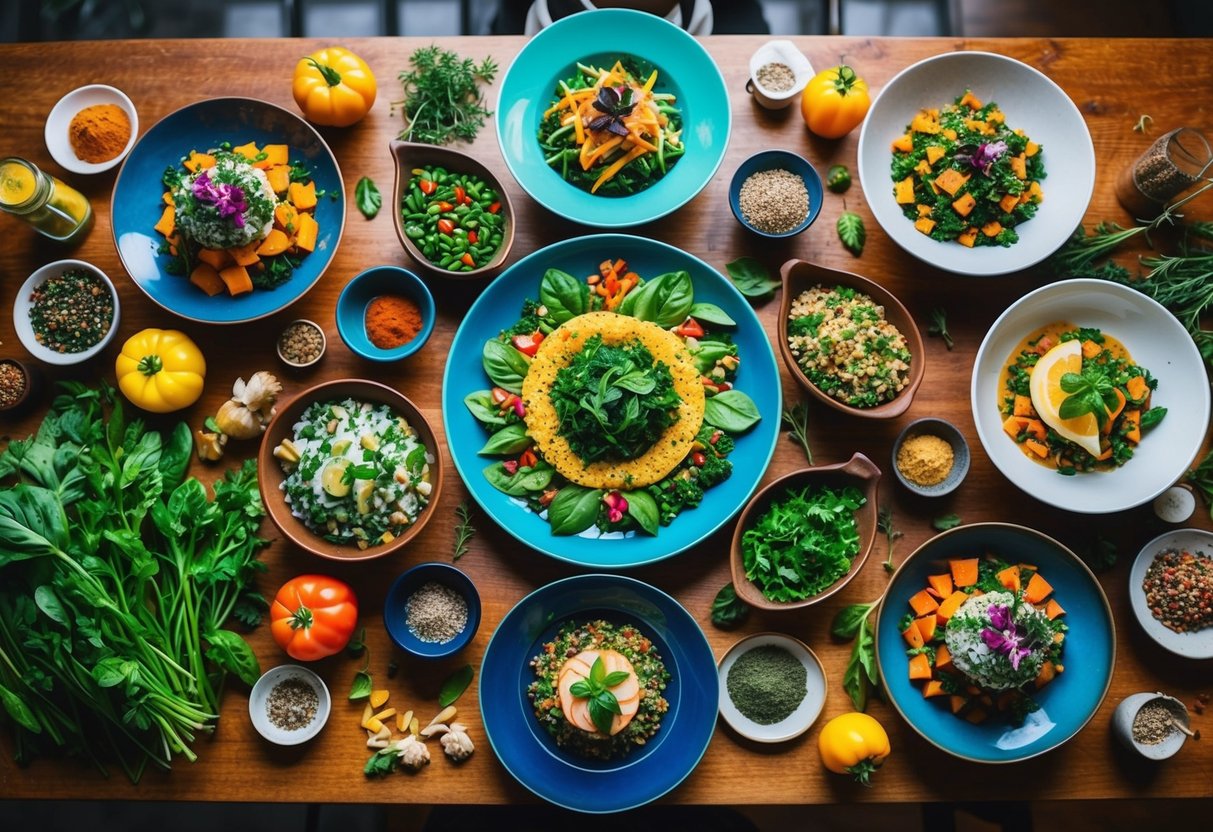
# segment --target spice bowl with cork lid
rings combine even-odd
[[[44,136],[49,153],[59,165],[70,172],[80,174],[96,174],[115,168],[134,147],[139,131],[137,111],[128,96],[113,86],[93,84],[75,89],[63,96],[49,112],[45,125]]]
[[[912,422],[902,430],[893,445],[892,466],[898,481],[908,490],[921,496],[936,497],[946,495],[958,488],[968,472],[970,461],[969,449],[963,434],[951,423],[939,418],[922,418]]]
[[[375,362],[394,362],[408,357],[421,349],[432,333],[436,317],[435,302],[426,284],[414,273],[396,266],[377,266],[362,272],[349,281],[339,296],[336,308],[337,329],[346,346],[359,357]]]
[[[1160,693],[1142,692],[1130,695],[1121,701],[1114,711],[1111,722],[1113,732],[1120,742],[1146,759],[1155,760],[1167,759],[1177,753],[1189,737],[1198,738],[1200,733],[1191,730],[1188,709],[1179,699]]]

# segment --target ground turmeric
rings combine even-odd
[[[107,103],[90,106],[83,109],[74,116],[69,126],[69,140],[73,151],[81,161],[93,164],[107,162],[119,156],[126,147],[131,136],[131,124],[127,113],[119,106]]]
[[[937,485],[946,479],[954,464],[954,454],[951,445],[941,437],[930,434],[921,434],[908,437],[898,450],[896,464],[899,471],[908,481],[920,486],[932,486]]]
[[[422,321],[420,309],[410,298],[396,295],[382,295],[373,299],[366,309],[365,324],[367,335],[371,342],[380,349],[395,349],[413,340],[422,328]]]

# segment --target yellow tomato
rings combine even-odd
[[[829,721],[823,728],[819,737],[819,752],[824,766],[831,772],[852,774],[858,782],[868,786],[870,776],[892,752],[887,734],[879,722],[865,713],[854,712],[841,715]]]
[[[134,405],[154,413],[167,413],[187,407],[197,401],[202,392],[206,368],[205,360],[197,345],[181,331],[150,328],[136,333],[126,341],[116,361],[115,370],[120,390]]]
[[[363,118],[371,109],[377,94],[376,79],[365,61],[357,55],[341,47],[329,47],[317,51],[299,61],[295,69],[293,84],[293,96],[307,119],[318,125],[344,127],[352,125]]]
[[[846,135],[862,122],[870,106],[870,100],[867,84],[848,66],[842,65],[818,73],[806,86],[802,95],[802,115],[810,131],[823,138],[836,139]]]

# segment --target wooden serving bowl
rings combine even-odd
[[[925,369],[925,350],[920,332],[908,310],[892,293],[877,283],[861,276],[827,268],[802,260],[794,259],[786,262],[781,268],[783,287],[778,323],[778,344],[780,353],[794,380],[816,398],[834,409],[862,418],[887,419],[899,416],[909,408],[913,397],[922,380]],[[794,298],[817,285],[850,287],[870,297],[885,310],[885,318],[901,332],[911,355],[909,383],[894,399],[874,407],[860,408],[845,404],[817,387],[802,371],[788,344],[788,319]]]
[[[498,177],[482,163],[471,155],[445,147],[393,140],[388,147],[395,162],[393,191],[390,206],[397,235],[404,249],[422,271],[436,276],[459,280],[483,278],[499,270],[509,255],[514,239],[514,215],[509,195]],[[430,261],[405,233],[401,205],[412,177],[412,169],[438,165],[452,172],[469,174],[479,177],[499,194],[503,218],[503,236],[501,244],[491,260],[484,265],[466,272],[443,269]]]
[[[791,610],[813,605],[831,596],[848,584],[861,569],[871,550],[877,531],[877,488],[881,474],[880,469],[865,455],[857,452],[846,463],[806,468],[776,479],[757,493],[744,508],[736,525],[730,551],[730,560],[732,579],[737,596],[752,606],[764,610]],[[768,509],[772,502],[784,496],[787,491],[805,486],[839,488],[855,485],[862,493],[866,501],[855,513],[859,537],[859,550],[852,561],[850,570],[833,584],[818,594],[800,601],[782,602],[769,600],[746,575],[741,545],[744,532]]]
[[[409,399],[390,387],[373,381],[358,379],[340,379],[319,384],[304,390],[279,409],[263,434],[258,456],[258,474],[259,488],[264,505],[273,523],[286,538],[299,547],[319,557],[339,561],[359,561],[375,559],[395,553],[419,533],[433,515],[441,493],[443,481],[443,457],[433,429],[420,411]],[[411,526],[389,543],[370,546],[361,550],[355,545],[330,542],[310,529],[292,513],[285,501],[281,487],[286,475],[278,459],[273,456],[273,448],[292,435],[294,426],[309,405],[317,401],[342,399],[347,397],[390,406],[416,430],[419,439],[435,458],[430,465],[432,489],[429,502]]]

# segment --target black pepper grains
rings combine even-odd
[[[293,731],[305,728],[315,719],[319,706],[319,698],[314,688],[308,683],[297,678],[287,678],[275,685],[266,700],[267,717],[273,726],[283,731]]]

